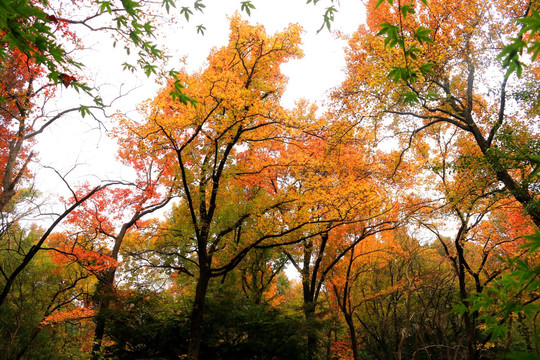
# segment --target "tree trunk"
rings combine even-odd
[[[313,360],[317,358],[317,347],[318,343],[317,338],[315,322],[315,311],[316,305],[312,302],[304,302],[304,312],[306,323],[308,327],[307,332],[307,360]]]
[[[210,278],[208,270],[201,269],[199,278],[197,283],[194,302],[191,315],[190,336],[188,347],[188,358],[192,360],[198,360],[199,358],[200,348],[202,340],[202,324],[206,295]]]
[[[359,360],[358,353],[358,341],[356,336],[356,332],[353,321],[352,314],[347,313],[343,312],[344,316],[349,329],[350,341],[351,345],[351,349],[353,353],[353,359],[355,360]]]
[[[92,349],[92,360],[97,360],[101,358],[101,348],[103,340],[107,318],[107,311],[110,305],[111,299],[114,294],[114,283],[115,269],[110,269],[99,280],[97,292],[99,304],[96,319],[96,325],[94,333],[94,339]]]
[[[102,358],[101,353],[101,348],[106,322],[104,314],[104,310],[108,307],[109,301],[107,300],[100,303],[98,310],[98,315],[96,319],[96,325],[94,334],[94,338],[92,350],[92,360],[97,360]]]

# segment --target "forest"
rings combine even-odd
[[[188,22],[197,12],[203,14],[216,4],[209,0],[184,1],[178,0],[0,0],[0,359],[266,359],[270,360],[449,359],[540,359],[540,62],[540,0],[364,0],[366,20],[352,35],[346,35],[344,81],[329,90],[321,103],[298,98],[292,109],[281,104],[288,83],[281,66],[302,57],[302,27],[295,23],[272,34],[249,18],[257,9],[257,1],[238,1],[236,13],[229,17],[228,43],[211,50],[204,65],[194,72],[170,59],[159,41],[159,26],[182,21],[203,35],[207,27]],[[127,175],[121,178],[78,181],[70,172],[44,165],[37,148],[46,133],[61,132],[65,117],[93,122],[118,146],[114,156]],[[85,57],[76,54],[92,51],[88,34],[100,35],[125,54],[124,72],[142,74],[160,85],[157,91],[133,111],[107,111],[112,106],[85,72]],[[341,2],[332,0],[308,0],[304,6],[319,9],[322,32],[333,30]],[[36,180],[38,169],[46,168],[62,194],[47,197]]]

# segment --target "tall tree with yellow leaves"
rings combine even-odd
[[[171,229],[173,235],[167,245],[189,250],[176,252],[176,262],[192,264],[195,268],[197,281],[191,318],[188,358],[198,359],[202,334],[201,328],[207,290],[211,278],[225,275],[237,266],[251,249],[272,242],[309,224],[305,221],[286,228],[281,226],[279,218],[295,200],[286,195],[286,185],[278,183],[276,172],[283,166],[279,161],[279,150],[287,141],[284,130],[290,120],[288,114],[278,103],[287,83],[280,71],[280,64],[303,55],[300,49],[300,28],[294,25],[272,36],[267,36],[262,26],[250,26],[235,15],[231,20],[229,44],[210,53],[207,68],[192,75],[182,72],[176,76],[185,86],[184,94],[197,101],[193,106],[185,106],[172,96],[178,83],[171,81],[156,98],[143,106],[145,120],[140,123],[123,119],[121,125],[126,132],[121,140],[123,157],[134,159],[152,157],[155,165],[168,177],[166,182],[175,186],[181,202],[174,212],[181,228]]]

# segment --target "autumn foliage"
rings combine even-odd
[[[183,69],[168,73],[156,95],[140,104],[136,115],[121,111],[103,121],[118,145],[117,160],[130,174],[121,179],[71,185],[68,172],[54,171],[69,192],[55,209],[45,211],[32,184],[32,161],[39,161],[32,148],[41,132],[67,112],[90,114],[90,106],[76,106],[47,118],[42,101],[83,85],[65,54],[55,59],[53,31],[72,37],[72,25],[89,26],[94,19],[107,14],[119,21],[116,28],[102,28],[139,49],[139,63],[148,74],[157,71],[148,58],[158,59],[160,52],[146,38],[153,30],[143,1],[99,2],[100,11],[81,22],[59,12],[44,13],[47,3],[29,2],[33,16],[11,25],[28,27],[21,37],[30,48],[5,45],[0,61],[0,213],[0,358],[185,359],[460,359],[533,358],[538,356],[538,317],[540,294],[540,240],[537,231],[539,216],[538,60],[519,54],[526,67],[504,60],[508,44],[525,43],[532,52],[536,43],[537,2],[440,1],[418,2],[368,0],[366,23],[347,38],[345,80],[331,91],[323,106],[301,99],[290,109],[281,104],[288,82],[281,65],[302,57],[301,26],[292,24],[273,35],[233,14],[226,44],[211,51],[204,66],[193,72]],[[43,23],[43,49],[27,37]],[[49,227],[29,223],[34,213],[53,221]],[[248,14],[254,7],[248,0],[240,5]],[[181,14],[189,19],[190,7],[181,7]],[[175,6],[171,1],[163,1],[167,12]],[[204,2],[197,0],[194,9],[204,9]],[[35,204],[31,212],[21,205]]]

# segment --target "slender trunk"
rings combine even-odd
[[[470,307],[468,300],[467,302],[468,295],[465,288],[465,278],[464,269],[462,264],[460,264],[460,271],[458,275],[460,291],[460,300],[465,306],[467,310],[463,315],[466,336],[468,359],[473,360],[477,358],[476,339],[476,335],[475,316],[469,313],[468,311]]]
[[[332,357],[332,328],[329,328],[327,333],[326,350],[326,360],[333,360]]]
[[[310,360],[316,359],[317,349],[317,334],[315,320],[316,303],[315,286],[317,273],[315,268],[311,274],[310,267],[313,251],[313,242],[308,242],[304,244],[303,264],[302,273],[303,298],[304,306],[304,314],[307,326],[307,359]]]
[[[315,322],[315,311],[316,305],[312,302],[308,302],[304,301],[304,313],[306,321],[308,327],[307,332],[307,360],[313,360],[317,358],[317,345],[318,345]]]
[[[105,328],[107,319],[107,311],[109,308],[112,297],[114,294],[114,284],[115,268],[107,271],[99,280],[97,292],[99,304],[96,319],[96,326],[94,332],[94,338],[92,350],[92,360],[98,360],[101,356],[101,348],[105,332]]]
[[[333,284],[333,288],[337,299],[338,306],[344,316],[349,331],[351,350],[353,354],[353,360],[359,360],[358,355],[358,341],[356,336],[356,332],[354,324],[353,317],[354,311],[351,305],[350,294],[350,286],[349,282],[351,279],[351,271],[352,267],[355,257],[355,246],[350,251],[350,255],[346,275],[346,280],[344,285],[342,298],[340,295],[337,286]]]
[[[504,350],[504,355],[508,354],[511,343],[512,337],[512,328],[513,318],[510,316],[508,320],[507,326],[509,330],[508,331],[506,335],[506,338]]]
[[[200,348],[202,340],[202,324],[206,295],[210,278],[208,269],[201,269],[199,278],[197,283],[194,302],[191,315],[190,336],[188,347],[188,358],[192,360],[198,360],[199,358]]]
[[[403,349],[405,342],[409,335],[410,327],[410,319],[411,297],[411,288],[409,287],[407,295],[406,310],[406,318],[405,327],[402,329],[401,333],[401,337],[399,343],[398,342],[397,352],[396,356],[398,360],[401,360],[402,358]]]
[[[110,303],[107,299],[106,301],[101,302],[98,309],[98,314],[96,320],[96,325],[94,333],[94,338],[92,350],[92,360],[97,360],[101,358],[101,347],[104,335],[105,330],[106,320],[104,314]]]
[[[352,314],[347,313],[343,312],[349,331],[351,345],[351,349],[353,353],[353,359],[355,360],[359,360],[358,353],[358,342],[356,334],[356,331],[354,326]]]

